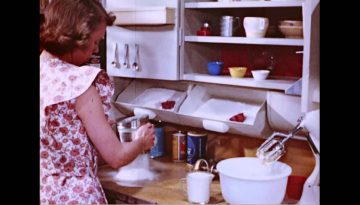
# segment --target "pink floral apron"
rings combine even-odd
[[[105,71],[92,66],[83,66],[79,67],[65,62],[56,58],[50,58],[44,57],[48,54],[45,51],[40,57],[40,202],[43,204],[103,204],[107,203],[105,196],[97,175],[97,152],[94,146],[91,142],[81,121],[75,109],[76,102],[76,98],[86,91],[91,85],[95,86],[102,100],[104,111],[107,117],[111,108],[110,100],[114,90],[112,85]]]

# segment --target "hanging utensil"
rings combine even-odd
[[[118,53],[118,47],[116,42],[114,45],[114,58],[112,62],[111,63],[112,67],[115,68],[120,68],[121,65],[120,64],[117,59]]]
[[[125,53],[123,66],[127,68],[130,68],[129,57],[129,44],[125,44]]]
[[[136,49],[135,53],[134,64],[133,62],[132,66],[135,71],[139,71],[139,45],[137,44],[135,44],[135,51]]]

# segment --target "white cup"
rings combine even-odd
[[[245,17],[243,22],[246,35],[246,37],[257,38],[259,38],[264,37],[269,26],[269,20],[268,18],[260,17]]]
[[[188,174],[186,178],[187,184],[187,191],[188,201],[192,203],[194,203],[205,204],[209,202],[210,196],[210,187],[212,180],[214,177],[214,175],[210,173],[201,171],[195,171],[197,172],[192,172]]]

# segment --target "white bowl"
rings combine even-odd
[[[216,169],[219,171],[221,190],[223,196],[226,202],[230,204],[281,204],[284,198],[286,191],[288,177],[292,171],[291,167],[281,162],[276,161],[270,166],[263,165],[259,159],[255,157],[240,157],[238,158],[231,158],[219,162]]]
[[[253,76],[254,80],[265,80],[268,76],[270,71],[268,70],[253,70],[255,71],[251,71],[251,72]]]

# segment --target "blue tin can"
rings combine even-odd
[[[187,163],[193,165],[195,164],[198,159],[204,159],[206,158],[207,146],[207,134],[194,131],[189,131],[187,137]]]
[[[160,120],[158,121],[151,121],[152,124],[154,124],[155,130],[155,143],[154,147],[150,150],[150,157],[153,158],[160,157],[164,155],[164,133],[165,135],[164,128],[164,123]]]

